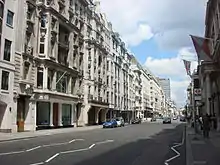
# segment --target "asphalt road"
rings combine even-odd
[[[63,134],[53,135],[11,142],[0,143],[0,165],[39,165],[43,164],[54,165],[112,165],[162,165],[168,159],[168,165],[186,165],[185,158],[184,129],[184,125],[175,123],[173,124],[149,123],[143,123],[139,125],[129,125],[125,127],[109,129],[100,129],[84,132],[67,133]],[[175,145],[178,145],[174,151],[170,148]],[[177,157],[174,160],[173,157]]]

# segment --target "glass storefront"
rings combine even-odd
[[[63,126],[66,126],[71,125],[71,118],[72,108],[70,104],[62,104],[62,120]]]
[[[38,127],[40,125],[49,125],[50,121],[50,103],[48,102],[37,102],[37,116],[36,121],[37,119],[37,123]]]

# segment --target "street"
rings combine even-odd
[[[164,164],[169,165],[185,165],[185,153],[184,134],[185,128],[184,124],[172,123],[174,124],[148,123],[141,123],[143,124],[131,125],[124,127],[109,129],[99,129],[90,131],[60,134],[40,137],[11,142],[0,142],[0,161],[2,165],[39,165],[43,164],[54,165],[111,165],[160,165]]]

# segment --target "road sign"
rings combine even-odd
[[[201,95],[202,91],[201,93],[201,88],[195,88],[194,90],[194,94],[197,95]]]

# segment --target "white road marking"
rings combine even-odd
[[[15,151],[4,153],[0,153],[0,156],[9,155],[16,154],[25,153],[23,152],[28,152],[39,149],[39,148],[50,147],[55,146],[64,145],[72,143],[76,141],[84,141],[84,139],[74,139],[68,142],[60,143],[46,144],[48,145],[36,146],[36,147],[21,151]]]
[[[91,149],[97,144],[93,144],[88,147],[90,149]]]
[[[32,165],[41,165],[45,163],[43,162],[38,162],[40,163],[29,164]]]
[[[58,156],[59,156],[60,153],[58,153],[54,155],[45,161],[45,163],[48,163],[49,162]]]
[[[62,154],[66,154],[70,153],[79,152],[90,150],[90,148],[83,148],[85,149],[80,149],[67,151],[59,152]]]
[[[76,141],[84,141],[86,139],[76,139]]]
[[[64,154],[66,154],[78,152],[87,151],[91,149],[97,144],[102,144],[112,142],[115,140],[106,140],[104,141],[95,143],[86,148],[79,149],[66,151],[61,152],[57,153],[48,159],[44,162],[37,163],[31,164],[29,165],[41,165],[49,162],[54,159],[58,156]],[[83,139],[74,139],[70,141],[67,143],[71,143],[78,140],[85,140]],[[39,148],[41,147],[39,146],[38,146]],[[37,148],[36,146],[35,148]]]
[[[55,146],[64,145],[68,143],[66,142],[62,143],[54,143],[41,146],[44,147],[48,147]]]
[[[26,151],[14,151],[14,152],[0,153],[0,156],[9,155],[15,154],[19,154],[24,152]]]
[[[98,144],[102,144],[114,142],[114,140],[108,140],[104,141],[95,143],[98,145]]]
[[[0,144],[5,143],[10,143],[20,141],[26,141],[31,139],[29,138],[25,139],[18,139],[7,141],[1,141]]]
[[[70,141],[67,143],[71,143],[76,141],[76,139],[74,139]]]
[[[184,131],[185,133],[185,129],[183,132],[182,139],[181,143],[174,143],[174,146],[170,147],[172,148],[170,149],[176,153],[176,155],[166,160],[165,160],[164,164],[167,165],[169,165],[169,162],[173,160],[174,159],[175,159],[181,155],[175,148],[183,145],[184,143],[185,138],[185,134]]]
[[[26,152],[29,152],[35,150],[39,148],[41,148],[41,146],[39,146],[26,150]]]

